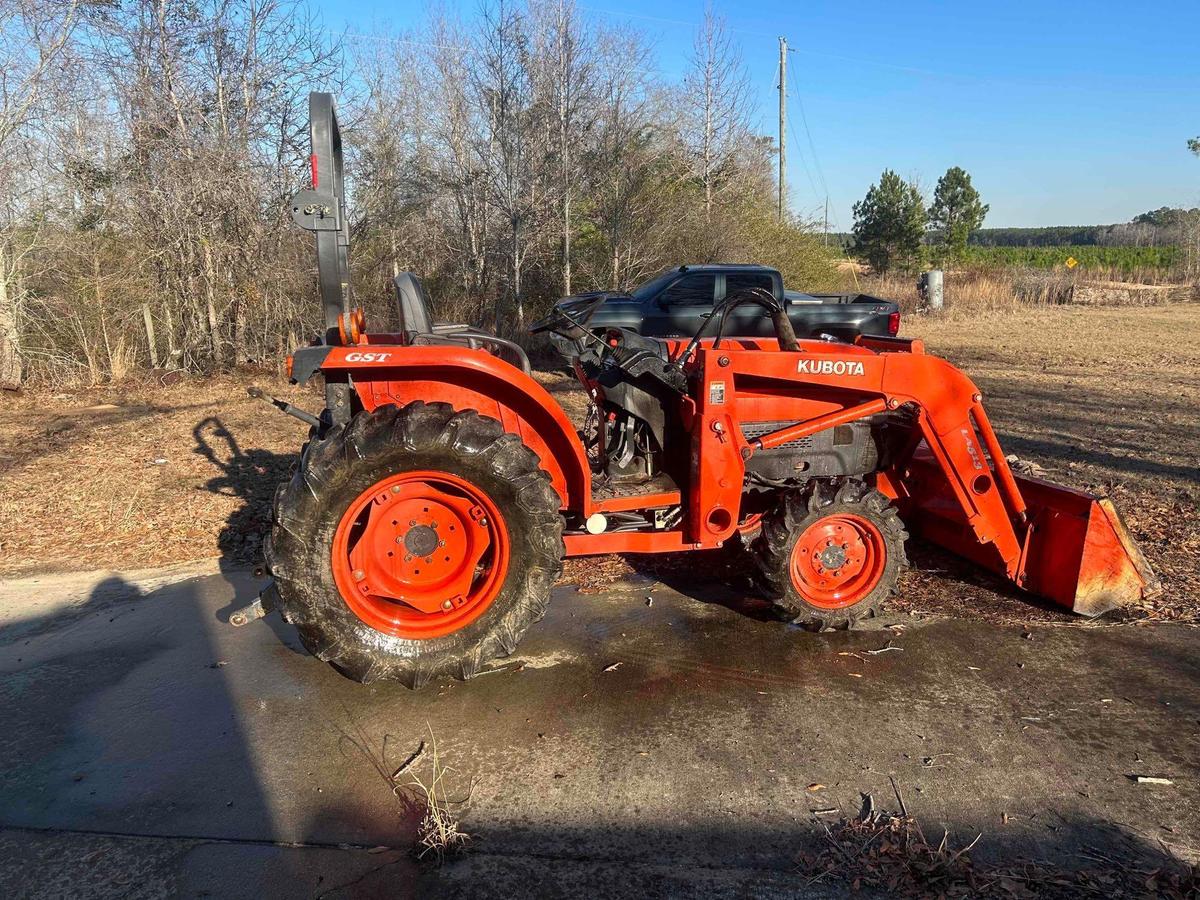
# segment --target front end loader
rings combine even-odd
[[[522,347],[464,325],[434,323],[420,280],[408,273],[396,279],[398,329],[371,333],[347,294],[348,233],[337,121],[329,94],[311,95],[312,185],[292,202],[295,221],[315,234],[326,332],[290,359],[292,380],[324,379],[326,406],[317,416],[289,409],[311,427],[294,477],[279,489],[265,556],[274,582],[257,603],[237,615],[239,625],[277,606],[311,652],[357,681],[395,680],[415,688],[440,675],[470,678],[494,658],[512,653],[525,631],[543,615],[564,557],[614,553],[679,553],[733,545],[780,617],[812,630],[850,627],[875,612],[895,589],[911,531],[1005,578],[1018,588],[1086,616],[1141,601],[1158,583],[1108,500],[1011,472],[982,404],[982,394],[966,375],[912,339],[859,337],[854,343],[796,339],[785,311],[770,294],[751,291],[726,299],[691,340],[654,340],[620,329],[594,333],[587,309],[556,310],[534,327],[570,347],[575,372],[591,403],[582,433],[533,377]],[[721,333],[730,311],[751,304],[773,323],[775,338],[729,339]]]

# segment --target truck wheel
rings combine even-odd
[[[781,616],[812,631],[853,628],[859,620],[874,615],[881,604],[894,592],[899,574],[907,564],[904,545],[907,535],[895,509],[882,494],[855,479],[836,486],[815,481],[806,491],[786,494],[777,508],[763,516],[762,529],[751,548],[761,587]]]
[[[560,499],[534,453],[497,421],[472,411],[456,412],[447,404],[415,402],[400,409],[392,405],[361,413],[310,445],[290,483],[277,494],[273,528],[265,549],[285,620],[296,625],[305,648],[355,681],[393,680],[417,689],[436,676],[472,677],[486,661],[512,653],[527,628],[543,616],[564,555]]]

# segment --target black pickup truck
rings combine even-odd
[[[627,329],[649,337],[693,336],[717,303],[743,290],[762,289],[783,300],[798,338],[828,336],[848,341],[859,335],[897,335],[901,318],[897,303],[862,294],[810,294],[785,290],[780,272],[762,265],[706,264],[673,268],[627,293],[593,292],[564,298],[556,304],[570,313],[588,307],[603,296],[603,302],[591,315],[587,326],[595,333],[611,328]],[[747,304],[731,310],[723,332],[726,336],[753,337],[774,335],[772,323],[761,307]]]

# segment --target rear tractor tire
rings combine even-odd
[[[417,689],[438,675],[471,678],[491,659],[511,654],[528,628],[544,615],[553,583],[561,572],[564,551],[559,497],[534,453],[516,436],[505,432],[500,422],[471,411],[455,412],[449,404],[414,402],[401,409],[391,404],[363,413],[310,443],[291,482],[276,494],[273,528],[265,549],[284,618],[295,625],[306,649],[356,682],[396,681]]]
[[[781,617],[812,631],[854,628],[860,620],[873,616],[885,600],[895,592],[898,576],[908,563],[904,548],[907,534],[894,506],[882,494],[856,479],[836,484],[814,481],[807,489],[783,495],[780,504],[762,517],[762,528],[751,548],[760,587]]]

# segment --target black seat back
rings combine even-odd
[[[521,345],[476,330],[470,326],[434,323],[429,310],[428,298],[420,279],[411,272],[404,272],[393,278],[397,296],[400,330],[405,344],[434,345],[468,347],[472,349],[485,349],[529,374],[531,369],[527,355]]]
[[[433,322],[429,310],[428,299],[420,279],[411,272],[404,272],[393,278],[397,296],[400,330],[410,341],[413,335],[433,334]]]

